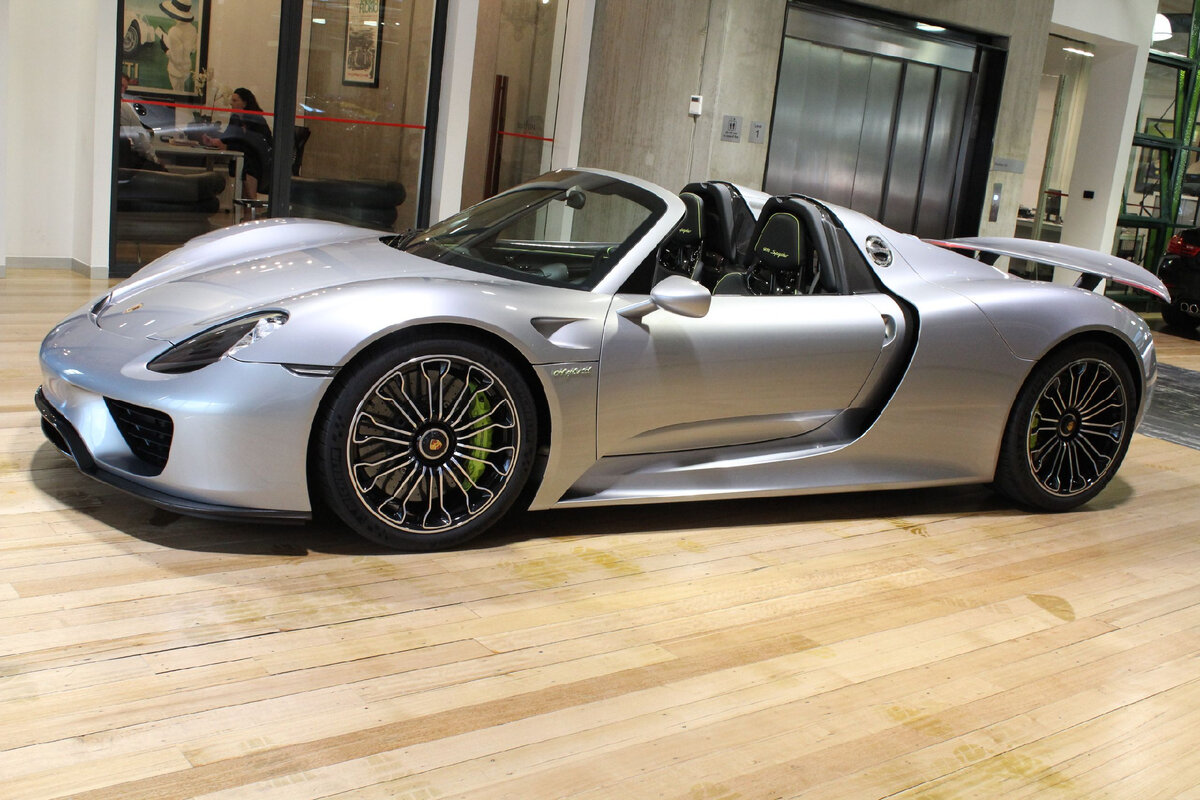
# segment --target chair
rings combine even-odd
[[[298,176],[300,172],[304,149],[307,142],[311,135],[311,131],[307,126],[297,125],[294,128],[294,142],[292,164],[292,176]],[[249,212],[250,219],[255,219],[259,211],[265,210],[269,204],[269,200],[257,198],[241,198],[234,201],[235,205]],[[265,168],[264,175],[270,175],[270,165],[273,154],[273,148],[268,148],[259,155],[267,160],[263,161]],[[264,194],[269,193],[269,181],[259,188],[259,193]]]
[[[784,295],[811,294],[816,291],[820,280],[820,270],[805,228],[805,223],[797,213],[787,207],[788,200],[775,200],[765,208],[754,246],[744,256],[745,270],[726,274],[720,278],[713,290],[713,294],[758,295]]]
[[[695,193],[685,192],[679,195],[685,206],[684,216],[675,230],[658,251],[654,284],[671,275],[683,275],[689,278],[698,279],[702,266],[700,255],[704,239],[703,201]]]
[[[702,266],[696,279],[712,288],[725,273],[740,266],[757,222],[746,201],[736,186],[724,181],[693,182],[684,187],[683,194],[694,194],[702,200],[702,222],[704,233],[700,259]]]
[[[307,126],[296,125],[294,129],[294,145],[292,165],[292,175],[296,176],[300,175],[302,161],[304,149],[311,135],[311,131]]]

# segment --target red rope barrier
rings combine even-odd
[[[246,114],[254,114],[266,117],[271,117],[275,116],[272,112],[258,111],[210,106],[147,100],[139,98],[134,101],[147,105],[200,110],[214,112],[224,112]],[[425,130],[426,126],[413,124],[343,118],[338,118],[315,115],[296,115],[296,119],[314,120],[355,124],[370,125],[420,130]],[[521,134],[507,134],[520,136]]]
[[[498,131],[497,134],[501,136],[510,136],[520,138],[530,139],[545,142],[553,142],[554,139],[527,134],[514,132]]]

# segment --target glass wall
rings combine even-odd
[[[398,231],[415,226],[428,93],[435,0],[324,0],[312,3],[312,13],[304,21],[300,57],[290,214]]]
[[[467,149],[462,190],[463,206],[468,206],[548,170],[553,142],[562,44],[568,0],[481,0],[476,38]]]
[[[282,0],[123,0],[118,50],[122,89],[117,143],[112,275],[124,276],[197,235],[269,213],[330,219],[386,230],[403,230],[415,224],[423,153],[436,0],[305,0],[284,10]],[[303,7],[298,41],[288,45],[298,65],[295,96],[277,101],[279,43]],[[277,156],[289,159],[288,207],[271,204],[271,173]],[[277,102],[295,118],[286,148],[275,138]]]
[[[262,35],[280,30],[280,0],[123,0],[121,37],[117,44],[122,92],[117,143],[113,275],[128,275],[143,264],[199,234],[234,223],[243,213],[242,200],[255,200],[264,189],[271,156],[278,35]]]

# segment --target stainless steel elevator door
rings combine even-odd
[[[825,32],[835,29],[826,16],[792,9],[789,13],[788,36],[784,38],[764,188],[771,194],[803,193],[866,213],[897,229],[935,238],[952,234],[962,175],[966,125],[971,113],[973,73],[938,63],[936,58],[885,56],[794,37],[793,32],[806,30],[805,22],[821,20]],[[862,33],[868,22],[838,19],[838,30],[854,30],[857,44],[871,39]],[[954,52],[956,66],[973,63],[968,53]],[[808,24],[809,31],[822,27]]]

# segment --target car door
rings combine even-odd
[[[617,294],[607,316],[601,355],[598,391],[597,456],[650,453],[736,445],[802,435],[815,430],[852,404],[870,375],[893,326],[868,297],[856,295],[755,296],[715,295],[706,316],[691,319],[659,308],[637,320],[620,315],[620,310],[646,297]]]

